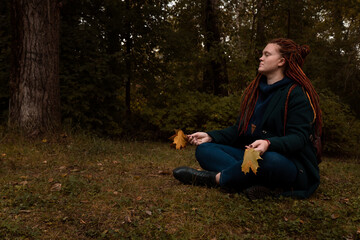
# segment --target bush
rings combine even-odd
[[[207,131],[215,129],[218,129],[233,125],[235,123],[239,108],[240,96],[235,95],[231,95],[227,97],[219,97],[204,93],[196,92],[186,92],[169,97],[164,105],[160,108],[156,106],[147,106],[142,114],[148,122],[157,127],[160,131],[169,132],[173,132],[174,129],[181,129],[187,133],[190,133],[196,131]]]
[[[168,135],[172,133],[174,129],[181,129],[186,133],[191,133],[195,131],[208,131],[216,129],[221,129],[233,125],[239,112],[240,100],[240,96],[236,95],[231,95],[227,97],[219,97],[204,93],[193,92],[180,93],[175,96],[168,97],[166,103],[160,107],[154,106],[141,107],[142,111],[140,114],[144,122],[150,123],[158,130]],[[360,127],[360,122],[351,111],[349,106],[341,102],[338,96],[328,90],[324,90],[319,94],[320,98],[323,115],[323,133],[324,153],[340,155],[360,155],[359,145]]]
[[[357,156],[360,155],[359,145],[360,135],[360,122],[355,116],[348,105],[344,104],[337,95],[328,90],[324,90],[319,93],[321,107],[323,115],[323,128],[324,148],[324,152],[327,153],[339,155],[343,154],[348,155],[352,154]]]

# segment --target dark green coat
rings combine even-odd
[[[256,126],[262,129],[260,139],[267,139],[271,142],[268,151],[274,151],[284,155],[294,162],[298,170],[298,174],[295,185],[291,191],[282,193],[285,196],[292,196],[300,198],[307,198],[316,190],[320,183],[319,170],[315,150],[311,142],[310,137],[313,133],[314,114],[308,98],[306,94],[301,87],[297,86],[291,91],[288,102],[287,120],[284,134],[284,123],[285,103],[290,86],[294,83],[289,84],[277,89],[271,99],[263,116],[263,120],[261,126]],[[239,136],[239,120],[234,126],[221,130],[212,131],[207,133],[212,137],[213,142],[232,146],[242,148],[246,145],[252,143],[253,139],[243,136]]]

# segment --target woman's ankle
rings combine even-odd
[[[216,174],[215,180],[218,185],[220,185],[220,180],[221,172],[220,172]]]

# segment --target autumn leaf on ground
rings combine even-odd
[[[50,189],[50,191],[61,191],[62,184],[60,183],[55,183],[55,185],[54,183]]]
[[[253,171],[255,175],[257,172],[258,166],[259,168],[258,161],[259,159],[263,159],[260,156],[260,152],[255,150],[252,148],[249,149],[246,149],[244,155],[244,159],[242,165],[242,170],[245,174],[249,172],[251,167],[252,172]]]
[[[187,143],[187,137],[182,130],[175,130],[176,133],[168,139],[174,140],[173,141],[172,146],[175,146],[176,149],[180,149],[185,147]]]

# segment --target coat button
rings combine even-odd
[[[262,134],[267,134],[267,131],[266,130],[262,130]]]

